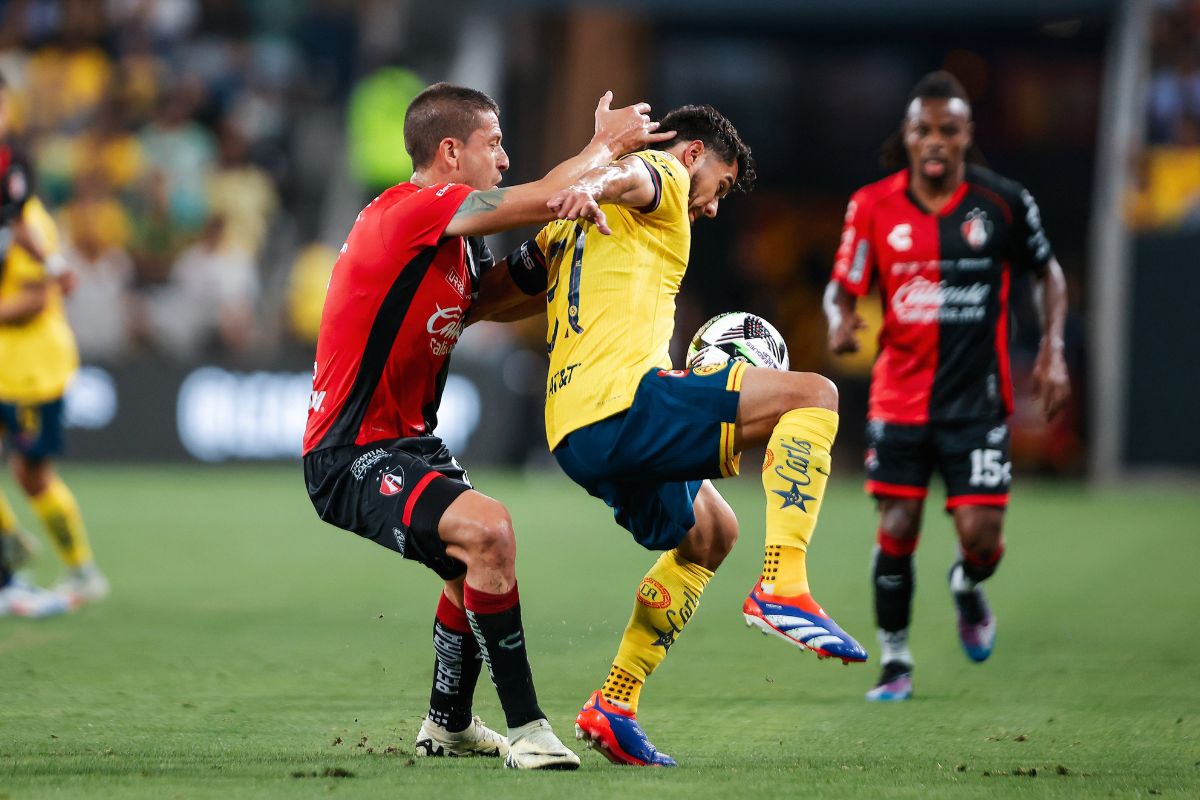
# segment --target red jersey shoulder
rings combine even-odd
[[[868,220],[871,211],[884,200],[906,190],[908,183],[908,170],[901,170],[882,179],[862,187],[852,195],[847,212],[846,221],[851,222],[855,219]]]
[[[468,195],[474,191],[469,185],[449,183],[420,187],[410,182],[393,187],[379,197],[372,205],[378,204],[378,214],[383,230],[383,237],[390,247],[398,246],[418,248],[437,245],[453,217]]]

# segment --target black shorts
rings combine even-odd
[[[326,522],[359,535],[426,566],[446,581],[465,575],[466,567],[462,562],[447,555],[444,542],[438,536],[438,524],[445,511],[458,496],[473,488],[467,475],[440,439],[431,436],[383,441],[361,446],[334,447],[310,452],[303,458],[307,490],[319,517]]]
[[[946,486],[947,510],[967,505],[1007,506],[1011,481],[1010,432],[1005,420],[970,420],[912,425],[886,423],[881,420],[868,420],[866,449],[867,491],[878,498],[925,499],[933,469],[937,467]]]

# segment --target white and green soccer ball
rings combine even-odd
[[[786,343],[777,330],[763,318],[747,312],[726,312],[712,318],[702,325],[693,338],[687,351],[687,366],[690,370],[701,366],[721,364],[731,360],[744,362],[754,366],[785,370],[790,369]]]

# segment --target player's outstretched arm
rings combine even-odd
[[[1050,420],[1064,407],[1070,396],[1070,383],[1064,355],[1064,330],[1068,304],[1066,281],[1060,265],[1056,258],[1051,258],[1039,279],[1035,297],[1039,302],[1042,320],[1042,336],[1033,371],[1033,394],[1045,419]]]
[[[860,348],[858,332],[866,327],[866,323],[856,311],[857,297],[849,292],[836,280],[830,280],[823,298],[823,307],[828,323],[828,342],[830,350],[835,354],[841,354],[858,352]]]
[[[628,158],[590,171],[570,186],[554,194],[548,201],[548,206],[558,219],[576,220],[581,219],[594,223],[600,233],[607,235],[611,234],[600,204],[614,204],[630,207],[643,208],[653,203],[655,198],[655,186],[649,170],[640,158]]]
[[[528,225],[543,223],[554,217],[546,205],[550,197],[589,171],[625,154],[674,137],[674,131],[658,132],[658,123],[649,119],[650,106],[644,102],[615,110],[610,108],[612,93],[607,91],[596,108],[596,129],[592,140],[580,153],[557,166],[538,181],[511,187],[472,192],[464,201],[445,230],[445,236],[485,235]]]

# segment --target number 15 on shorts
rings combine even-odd
[[[1010,485],[1012,478],[1012,468],[1011,461],[1002,461],[1004,454],[1002,450],[980,448],[970,452],[971,468],[970,485],[991,488]]]

